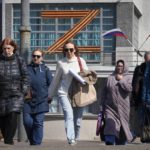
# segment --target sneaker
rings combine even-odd
[[[135,141],[137,137],[138,136],[134,135],[132,141],[131,139],[131,143]]]
[[[69,142],[68,143],[72,146],[77,144],[75,140],[69,140]]]

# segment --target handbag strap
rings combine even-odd
[[[78,63],[80,68],[80,72],[83,71],[83,68],[80,57],[77,57]]]

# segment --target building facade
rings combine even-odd
[[[88,24],[72,37],[73,41],[82,49],[81,55],[86,61],[90,69],[96,70],[99,78],[96,87],[98,95],[98,102],[90,106],[86,109],[86,113],[97,114],[99,109],[98,105],[100,101],[101,89],[106,77],[113,71],[116,60],[121,58],[128,62],[131,74],[133,71],[135,66],[140,63],[144,59],[137,54],[135,49],[140,49],[142,53],[149,50],[150,40],[148,31],[150,31],[150,20],[148,17],[148,10],[150,6],[149,0],[104,0],[59,0],[30,0],[30,14],[31,38],[31,47],[29,50],[31,53],[34,49],[39,48],[46,51],[52,45],[82,19],[77,17],[78,18],[70,17],[71,18],[44,17],[40,14],[44,11],[78,11],[97,10],[101,10]],[[21,7],[20,0],[1,0],[0,10],[1,22],[0,20],[1,31],[0,40],[7,36],[13,38],[20,45],[20,36],[21,14]],[[54,53],[45,55],[45,60],[48,64],[52,71],[55,72],[56,62],[63,57],[59,50]],[[100,35],[103,33],[114,28],[120,28],[128,38],[129,41],[122,37],[118,37],[112,36],[104,38]],[[61,114],[61,109],[57,100],[52,103],[50,113]],[[90,52],[83,49],[89,47],[92,48]],[[96,47],[96,50],[92,49],[94,47]]]

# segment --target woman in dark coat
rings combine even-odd
[[[24,124],[26,131],[28,139],[29,139],[30,145],[40,145],[42,141],[43,135],[43,125],[45,113],[49,111],[49,107],[48,92],[48,88],[50,84],[52,79],[52,75],[50,70],[49,69],[43,62],[43,54],[41,50],[37,49],[38,50],[34,50],[32,54],[32,62],[28,65],[28,69],[30,80],[30,84],[31,94],[32,98],[28,100],[25,101],[23,115]]]
[[[106,145],[119,145],[124,144],[127,142],[125,141],[131,142],[133,138],[129,128],[129,118],[130,108],[129,95],[132,90],[132,84],[131,86],[132,79],[130,75],[129,76],[128,71],[123,60],[118,60],[116,64],[116,67],[114,73],[109,76],[105,87],[103,96],[102,100],[104,113],[105,117],[105,126],[104,130],[105,140]]]
[[[22,109],[23,105],[24,95],[26,94],[28,87],[29,84],[28,79],[28,73],[26,65],[24,61],[21,57],[16,54],[17,46],[15,42],[11,39],[9,38],[5,38],[2,42],[0,46],[0,126],[4,141],[5,144],[14,144],[13,139],[14,136],[17,128],[17,120],[18,116]]]

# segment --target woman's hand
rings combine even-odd
[[[52,100],[52,98],[48,97],[48,103],[51,104]]]
[[[119,80],[123,79],[123,75],[121,74],[116,74],[116,80],[121,81]]]

